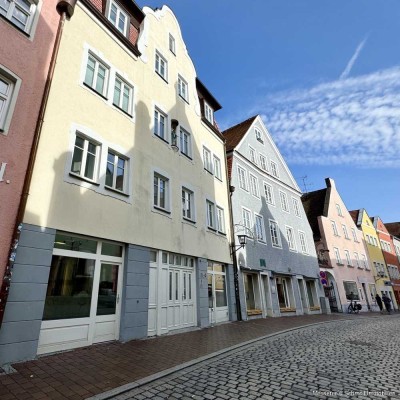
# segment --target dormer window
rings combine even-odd
[[[112,1],[111,1],[110,5],[108,18],[109,20],[122,34],[126,36],[127,35],[128,27],[128,23],[129,19],[127,15],[116,2]]]
[[[262,138],[262,136],[261,132],[257,129],[255,129],[255,132],[256,138],[259,142],[263,144],[264,142]]]
[[[205,118],[212,124],[214,123],[213,118],[213,110],[209,105],[209,104],[204,101],[204,110]]]

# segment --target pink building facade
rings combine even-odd
[[[35,130],[41,105],[55,38],[60,17],[56,9],[57,0],[13,0],[4,2],[0,6],[0,200],[0,312],[3,307],[7,294],[7,286],[5,278],[5,270],[9,271],[10,264],[8,259],[15,226]]]
[[[304,195],[302,200],[311,226],[313,230],[315,244],[319,260],[320,268],[321,282],[324,286],[325,294],[329,301],[332,312],[347,312],[351,297],[362,305],[362,311],[377,310],[375,299],[376,290],[375,283],[362,234],[356,226],[337,190],[333,179],[326,178],[327,188]]]

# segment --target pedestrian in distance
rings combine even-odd
[[[383,303],[381,297],[380,298],[379,294],[376,294],[375,299],[378,306],[380,310],[381,314],[383,314]]]
[[[387,296],[385,295],[387,294],[383,294],[382,296],[382,300],[385,305],[385,307],[388,313],[391,314],[391,299]]]

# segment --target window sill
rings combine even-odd
[[[216,232],[221,235],[226,237],[227,236],[225,232],[219,231]]]
[[[189,105],[189,101],[182,96],[182,95],[178,93],[180,99],[186,103],[188,105]]]
[[[213,172],[208,169],[204,167],[204,170],[211,175],[214,175]]]
[[[272,244],[272,247],[278,249],[282,249],[282,246],[280,245],[276,245]]]
[[[105,189],[120,195],[127,197],[129,197],[129,193],[128,195],[127,193],[111,187],[105,185],[104,187]]]
[[[183,221],[181,222],[185,222],[188,223],[193,226],[195,226],[196,222],[196,221],[185,217],[181,217],[183,218]]]
[[[27,32],[16,25],[10,20],[2,14],[0,14],[0,19],[4,20],[5,21],[14,28],[25,36],[29,38],[31,36],[30,32]],[[38,12],[37,7],[36,9],[34,12],[34,13]],[[35,16],[32,17],[35,18]],[[31,27],[32,29],[32,26]]]
[[[354,266],[349,264],[347,264],[347,267],[352,268],[354,268]]]
[[[217,233],[217,230],[215,228],[208,226],[207,225],[207,229],[212,232]]]
[[[165,139],[155,133],[153,133],[153,137],[154,137],[160,140],[166,144],[169,145],[169,142]]]
[[[69,176],[73,177],[82,181],[87,182],[96,186],[100,186],[101,185],[97,182],[81,176],[72,172],[69,172]]]
[[[108,101],[108,98],[99,92],[97,91],[86,83],[84,82],[83,81],[83,85],[87,88],[92,92],[99,96],[105,100]]]
[[[131,114],[128,112],[124,110],[120,107],[114,103],[113,102],[113,106],[120,111],[126,115],[130,118],[132,119],[133,118],[133,114]]]
[[[153,209],[156,211],[167,215],[171,215],[171,211],[168,210],[157,206],[153,205]]]
[[[340,263],[335,263],[339,266],[344,266],[344,264]]]
[[[186,158],[191,161],[193,161],[192,157],[190,157],[190,156],[186,154],[181,151],[180,154]]]
[[[157,71],[155,69],[156,74],[164,81],[168,84],[168,80]]]

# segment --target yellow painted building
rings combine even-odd
[[[107,2],[103,16],[93,1],[85,0],[77,3],[73,17],[65,25],[43,125],[16,263],[27,265],[37,279],[23,286],[11,285],[15,299],[34,308],[31,320],[22,314],[14,316],[18,326],[24,317],[30,333],[26,340],[14,340],[10,348],[22,348],[18,359],[33,357],[37,354],[73,348],[109,340],[128,340],[235,319],[233,272],[231,265],[228,190],[224,140],[215,125],[214,114],[221,106],[198,78],[182,37],[178,21],[169,8],[141,10],[132,2]],[[7,307],[13,308],[13,296]]]

